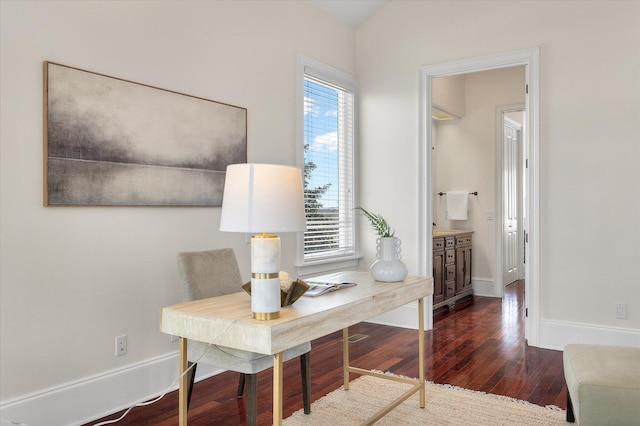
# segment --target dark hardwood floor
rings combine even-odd
[[[504,299],[479,297],[435,318],[434,329],[425,333],[426,379],[438,383],[446,383],[470,389],[522,399],[540,405],[556,405],[564,409],[566,405],[566,390],[562,366],[562,352],[526,346],[524,338],[524,282],[520,281],[507,286]],[[369,336],[350,345],[351,365],[369,369],[376,369],[413,377],[418,376],[417,331],[366,323],[362,323],[350,328],[350,335],[359,333]],[[189,414],[189,425],[245,425],[244,401],[235,397],[238,377],[236,373],[226,372],[195,384]],[[312,342],[311,362],[313,401],[342,386],[342,354],[341,331]],[[135,408],[117,425],[177,425],[177,391],[169,394],[153,405]],[[284,390],[284,417],[302,408],[302,400],[299,363],[297,359],[285,363]],[[272,377],[270,370],[259,374],[258,408],[260,425],[271,425],[272,405],[271,397]],[[119,416],[120,413],[100,420],[101,421]]]

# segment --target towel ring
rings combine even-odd
[[[469,192],[469,195],[473,195],[477,196],[478,194],[478,192],[476,191],[474,192]],[[441,196],[446,195],[446,192],[439,192],[438,195]]]

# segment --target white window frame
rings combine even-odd
[[[321,80],[349,90],[353,93],[353,162],[351,171],[353,176],[353,205],[358,206],[358,175],[357,142],[358,138],[357,103],[358,95],[356,78],[344,72],[307,57],[300,55],[297,62],[296,95],[296,104],[297,126],[296,136],[297,156],[297,166],[304,170],[304,81],[307,74]],[[296,266],[300,277],[322,273],[329,271],[357,267],[361,257],[359,243],[359,222],[357,214],[355,210],[349,212],[340,212],[340,214],[348,214],[352,215],[354,242],[354,253],[349,255],[338,255],[316,260],[304,259],[304,233],[298,233],[297,242],[297,253]]]

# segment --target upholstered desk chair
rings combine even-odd
[[[239,292],[243,283],[233,249],[226,248],[217,250],[179,253],[177,257],[179,278],[184,302]],[[239,383],[237,396],[241,399],[246,381],[247,386],[246,411],[248,425],[256,425],[257,403],[257,373],[273,366],[273,356],[256,353],[189,340],[188,345],[188,356],[189,366],[196,362],[241,373]],[[310,372],[309,353],[311,348],[310,341],[284,351],[284,362],[299,356],[302,375],[302,384],[304,412],[310,414]],[[193,365],[188,378],[188,406],[190,401],[197,365]]]

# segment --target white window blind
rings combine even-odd
[[[325,72],[316,72],[310,67],[304,67],[304,121],[303,125],[305,210],[307,219],[307,230],[304,234],[303,255],[304,262],[310,262],[352,256],[356,253],[354,198],[354,87],[332,77]]]

